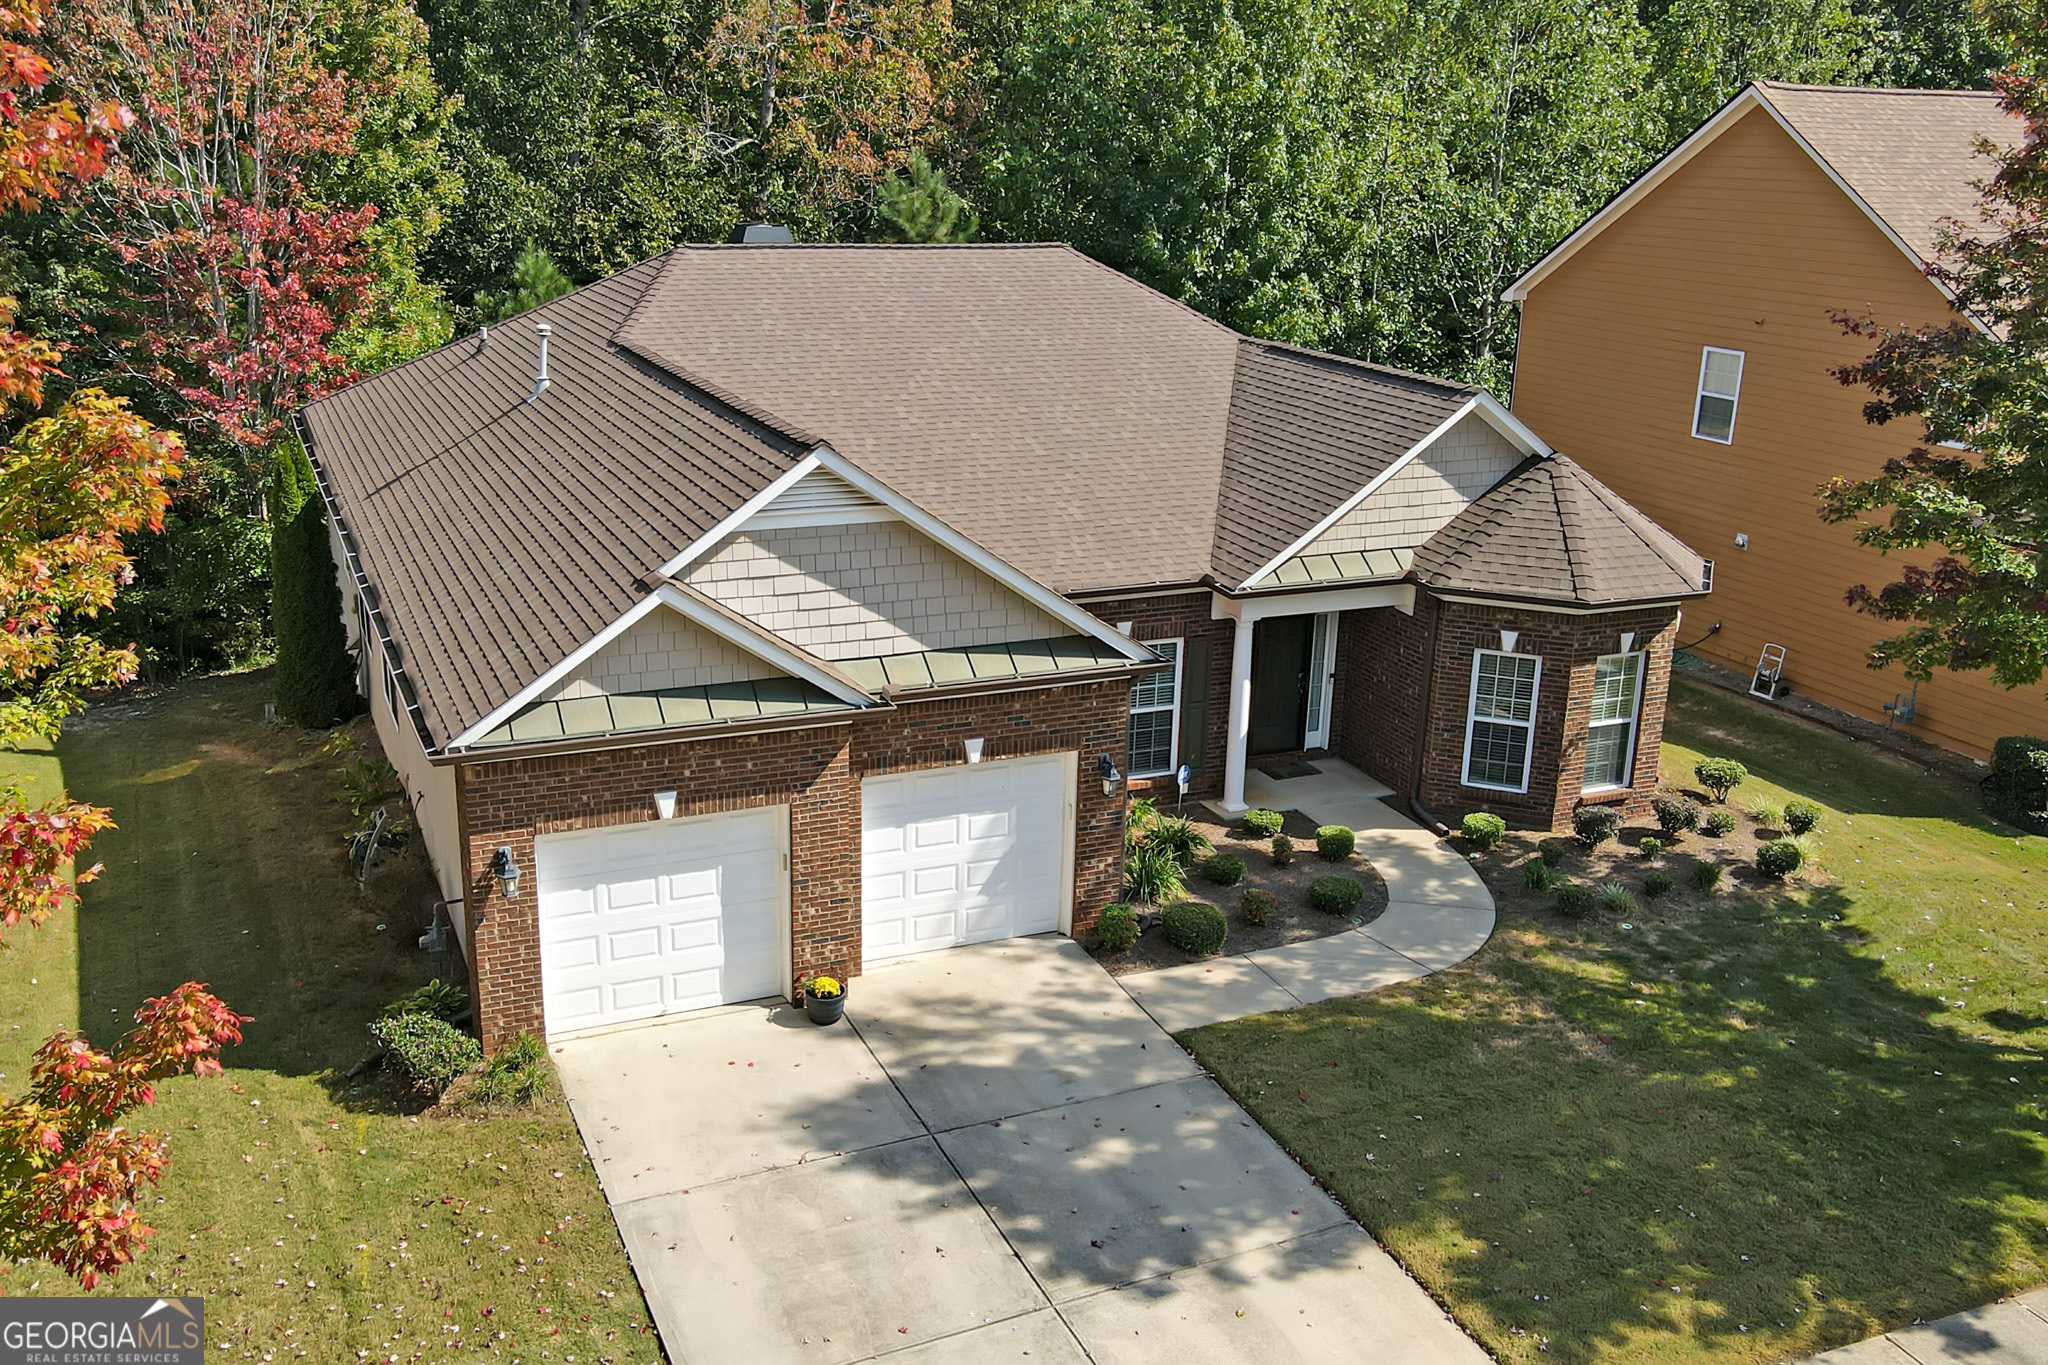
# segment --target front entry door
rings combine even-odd
[[[1310,681],[1310,661],[1314,616],[1299,615],[1266,618],[1257,622],[1253,639],[1251,715],[1249,752],[1256,755],[1302,750]]]

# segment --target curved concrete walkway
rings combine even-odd
[[[1119,977],[1129,994],[1170,1032],[1373,990],[1440,971],[1471,956],[1489,939],[1496,921],[1493,897],[1464,857],[1380,799],[1391,791],[1340,759],[1315,759],[1318,775],[1278,781],[1254,770],[1247,775],[1246,799],[1257,807],[1298,810],[1319,824],[1343,824],[1357,832],[1357,852],[1385,878],[1391,899],[1385,911],[1370,924],[1312,941]]]

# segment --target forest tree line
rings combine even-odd
[[[680,242],[721,240],[746,217],[787,224],[800,240],[1062,240],[1245,332],[1506,388],[1516,319],[1499,292],[1528,265],[1750,79],[1973,88],[2007,60],[2019,13],[1940,0],[700,0],[60,0],[39,37],[63,89],[85,104],[131,110],[103,177],[7,225],[0,291],[18,298],[20,326],[62,348],[64,386],[99,386],[187,440],[164,529],[132,538],[137,577],[99,623],[107,638],[138,642],[145,671],[161,676],[258,660],[270,650],[270,505],[292,412],[305,401]]]

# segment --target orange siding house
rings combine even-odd
[[[1682,645],[1721,625],[1692,652],[1747,673],[1767,643],[1783,646],[1791,691],[1874,721],[1913,687],[1898,668],[1870,670],[1865,656],[1889,624],[1848,607],[1843,596],[1852,584],[1889,582],[1906,562],[1930,562],[1934,552],[1889,559],[1854,543],[1853,528],[1822,523],[1814,491],[1832,476],[1864,477],[1924,437],[1921,427],[1869,426],[1860,412],[1868,392],[1842,386],[1829,372],[1870,349],[1831,321],[1831,312],[1869,313],[1887,324],[1942,324],[1953,316],[1946,294],[1924,274],[1942,220],[1977,223],[1975,184],[1993,169],[1973,148],[1978,134],[2011,141],[2017,126],[1987,93],[1866,90],[1759,83],[1746,90],[1526,274],[1506,294],[1523,305],[1512,409],[1602,480],[1713,563],[1713,595],[1686,612]],[[1912,733],[1981,758],[2000,734],[2048,734],[2048,698],[2040,688],[2007,693],[1984,674],[1942,674],[1918,687]]]

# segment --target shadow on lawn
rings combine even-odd
[[[347,865],[343,842],[355,823],[340,798],[334,759],[318,751],[324,735],[261,720],[271,678],[267,671],[192,681],[148,700],[96,707],[68,727],[57,748],[72,798],[110,807],[119,826],[96,839],[92,852],[105,866],[99,879],[85,886],[78,916],[80,1021],[95,1041],[111,1042],[143,999],[197,979],[253,1021],[224,1061],[234,1068],[327,1076],[344,1097],[341,1075],[370,1049],[366,1026],[384,1004],[432,975],[431,963],[413,944],[419,907],[435,895],[422,858],[412,853],[377,870],[367,891],[358,888]],[[386,1106],[369,1087],[359,1096],[379,1109]]]
[[[1688,922],[1571,928],[1511,920],[1491,951],[1466,968],[1380,996],[1204,1029],[1189,1037],[1199,1056],[1498,1353],[1518,1359],[1544,1337],[1562,1360],[1636,1358],[1652,1335],[1678,1331],[1746,1357],[1824,1349],[2037,1284],[2048,1261],[2048,1173],[2042,1135],[2048,1075],[2037,1052],[1967,1038],[1927,1019],[1942,1003],[1892,982],[1836,917],[1848,907],[1842,891],[1823,887],[1776,901],[1734,895]]]

